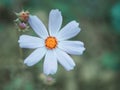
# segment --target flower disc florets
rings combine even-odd
[[[46,38],[48,39],[45,40],[45,44],[46,48],[51,49],[52,49],[56,48],[57,44],[57,39],[54,37],[50,36]]]

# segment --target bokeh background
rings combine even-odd
[[[120,1],[118,0],[0,0],[0,90],[120,90]],[[55,9],[57,8],[62,12],[63,18],[63,26],[72,20],[76,20],[80,23],[81,31],[79,35],[74,38],[82,41],[86,44],[85,45],[86,50],[83,55],[79,56],[72,56],[76,63],[76,66],[74,70],[69,72],[65,71],[62,66],[59,65],[58,71],[55,75],[47,77],[42,74],[42,65],[43,61],[39,63],[34,66],[30,67],[25,66],[23,63],[24,58],[28,56],[33,50],[24,49],[23,55],[22,59],[19,51],[20,51],[17,40],[18,40],[18,32],[14,23],[16,16],[13,12],[19,12],[24,9],[25,10],[29,10],[30,13],[39,17],[47,27],[48,17],[49,13],[51,9]],[[26,34],[35,34],[30,29]]]

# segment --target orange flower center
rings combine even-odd
[[[45,44],[46,48],[51,49],[52,49],[56,48],[57,44],[57,39],[54,37],[48,36],[50,37],[47,37],[46,41],[45,39]]]

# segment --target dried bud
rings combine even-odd
[[[18,14],[17,15],[20,20],[20,21],[25,22],[27,22],[29,17],[29,12],[27,11],[23,11]]]

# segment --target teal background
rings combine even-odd
[[[118,0],[0,0],[0,90],[120,90],[120,1]],[[51,9],[58,9],[62,12],[63,18],[63,25],[62,27],[72,20],[75,20],[80,23],[81,31],[79,35],[74,38],[75,40],[79,40],[84,42],[86,50],[81,56],[72,56],[76,64],[75,69],[69,72],[65,71],[60,64],[56,74],[52,76],[56,82],[50,85],[42,81],[40,76],[42,72],[43,60],[37,64],[32,67],[28,67],[23,64],[24,57],[25,58],[33,51],[28,49],[24,49],[23,55],[22,59],[19,52],[18,39],[18,33],[15,25],[13,21],[17,18],[14,12],[19,12],[24,9],[29,11],[33,15],[37,15],[43,22],[47,27],[48,17],[49,13]],[[35,35],[33,31],[29,31],[22,34],[28,34]]]

